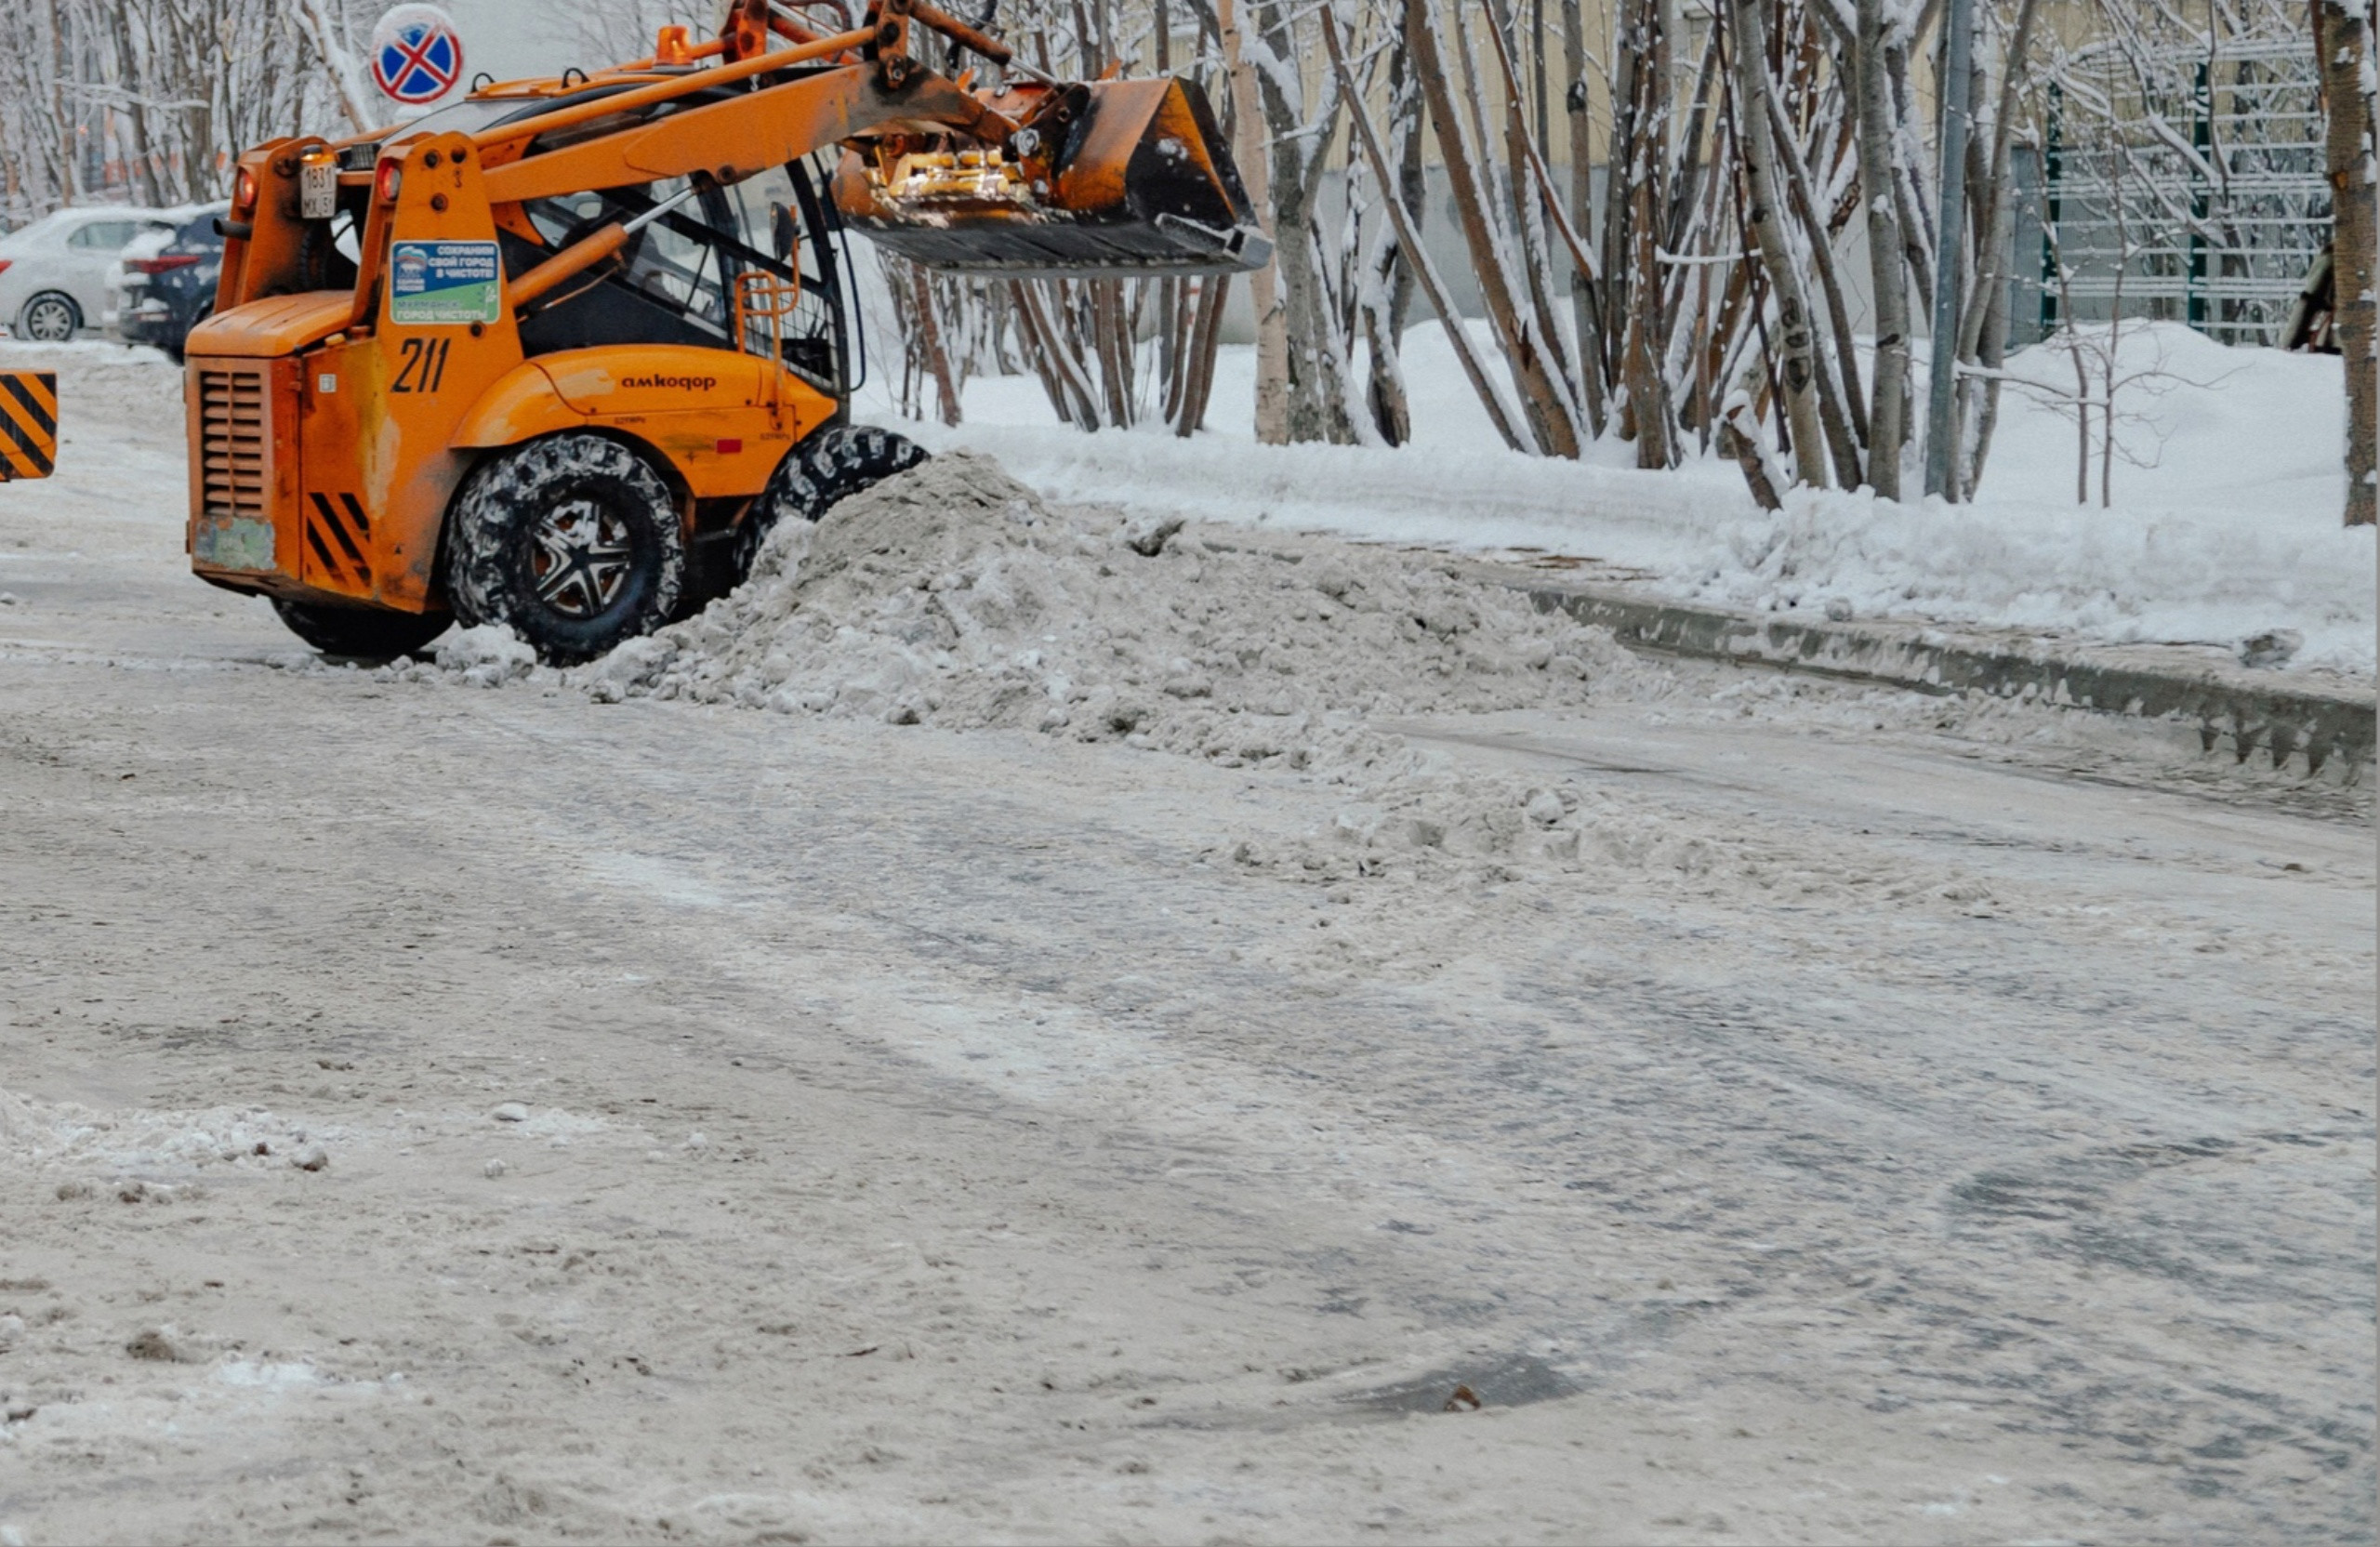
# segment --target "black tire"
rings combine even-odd
[[[475,470],[456,497],[448,524],[447,584],[451,604],[466,625],[507,624],[549,664],[575,665],[666,623],[679,601],[687,559],[678,503],[657,471],[644,457],[620,443],[589,433],[566,432],[539,439],[496,455]]]
[[[59,343],[72,341],[85,323],[79,307],[71,297],[53,291],[37,293],[25,302],[16,321],[14,336],[20,339],[48,343]]]
[[[868,426],[828,426],[788,451],[737,531],[734,559],[734,584],[747,579],[764,538],[779,521],[793,518],[817,521],[837,503],[928,459],[926,450],[897,433]]]
[[[371,607],[307,604],[273,598],[272,605],[285,626],[301,640],[328,656],[382,661],[418,651],[445,631],[453,619],[446,614],[415,615]]]

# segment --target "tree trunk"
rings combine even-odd
[[[1273,206],[1263,119],[1254,72],[1245,58],[1235,0],[1213,0],[1224,64],[1228,76],[1234,121],[1234,157],[1253,209],[1268,215]],[[1261,443],[1283,444],[1289,442],[1288,402],[1288,337],[1276,261],[1248,275],[1257,330],[1256,437]]]
[[[1781,493],[1762,443],[1757,419],[1747,400],[1739,400],[1730,405],[1728,413],[1720,422],[1719,438],[1722,451],[1733,456],[1744,473],[1748,488],[1760,507],[1772,512],[1782,509]]]
[[[1631,167],[1634,194],[1630,204],[1633,262],[1639,274],[1632,288],[1624,367],[1640,469],[1666,470],[1675,466],[1670,402],[1661,368],[1663,354],[1659,337],[1662,295],[1659,259],[1659,204],[1657,179],[1649,165],[1659,143],[1650,132],[1641,132]]]
[[[1577,232],[1587,242],[1593,241],[1592,177],[1593,143],[1583,27],[1580,0],[1560,0],[1564,55],[1565,107],[1570,162],[1570,218]],[[1593,295],[1574,280],[1571,292],[1574,320],[1589,379],[1608,380],[1610,364],[1603,337],[1602,312]],[[1593,412],[1601,433],[1603,414],[1599,406]]]
[[[924,359],[936,386],[941,422],[953,428],[961,422],[960,396],[939,324],[930,274],[923,267],[899,259],[910,274],[919,337]]]
[[[1628,181],[1639,164],[1635,153],[1640,127],[1635,121],[1645,8],[1653,0],[1620,0],[1616,60],[1610,84],[1612,126],[1607,145],[1604,214],[1595,235],[1601,249],[1602,336],[1608,341],[1623,341],[1628,331],[1628,305],[1634,288],[1627,228],[1633,203]],[[1581,126],[1573,144],[1586,143],[1591,130]],[[1625,353],[1615,357],[1614,368],[1625,374]]]
[[[1451,349],[1496,429],[1512,450],[1526,450],[1521,438],[1518,419],[1479,362],[1460,314],[1420,239],[1420,224],[1400,200],[1386,204],[1410,272],[1442,321]],[[1390,165],[1374,130],[1355,77],[1346,61],[1335,18],[1326,9],[1321,20],[1327,49],[1345,92],[1355,143],[1368,160],[1376,178],[1386,180]]]
[[[1792,153],[1788,123],[1773,94],[1768,100],[1772,128],[1784,149],[1778,159],[1785,173],[1793,209],[1808,238],[1810,261],[1819,282],[1842,364],[1840,375],[1814,331],[1813,343],[1820,416],[1837,476],[1844,488],[1858,488],[1862,482],[1859,437],[1864,433],[1864,411],[1858,396],[1856,355],[1852,352],[1847,309],[1835,271],[1825,221],[1807,185],[1801,156]]]
[[[1389,445],[1401,445],[1410,439],[1410,408],[1401,364],[1401,339],[1409,316],[1416,283],[1393,216],[1383,216],[1389,229],[1368,270],[1359,260],[1356,297],[1369,360],[1365,403],[1376,430]],[[1418,84],[1412,78],[1409,55],[1400,33],[1391,46],[1388,78],[1389,133],[1396,183],[1380,188],[1379,198],[1398,203],[1418,230],[1425,205]],[[1351,190],[1357,181],[1351,165],[1346,180]]]
[[[1979,223],[1984,235],[1967,326],[1962,332],[1963,356],[1995,373],[2004,364],[2009,303],[2006,266],[2011,257],[2016,209],[2008,170],[2030,40],[2040,0],[2023,0],[2004,49],[1999,97],[1992,126],[1992,150],[1982,192],[1989,217]],[[1980,481],[1995,430],[2003,384],[1997,375],[1989,373],[1977,386],[1973,403],[1973,429],[1965,437],[1962,486],[1971,496]]]
[[[1229,274],[1208,275],[1199,281],[1197,307],[1191,325],[1181,402],[1172,420],[1175,435],[1187,439],[1202,427],[1210,392],[1223,307],[1228,295]]]
[[[1300,18],[1288,0],[1250,0],[1253,35],[1242,33],[1243,56],[1252,42],[1266,57],[1264,68],[1252,68],[1268,143],[1270,193],[1284,341],[1285,432],[1290,443],[1355,443],[1360,438],[1352,416],[1346,337],[1327,271],[1318,207],[1323,152],[1335,127],[1335,84],[1315,92],[1319,103],[1310,107],[1296,68]],[[1281,61],[1289,61],[1289,74],[1282,73]]]
[[[1450,92],[1449,79],[1439,49],[1433,0],[1406,0],[1408,43],[1429,107],[1487,311],[1503,344],[1540,451],[1574,459],[1580,452],[1579,430],[1561,391],[1548,375],[1550,363],[1535,337],[1535,327],[1520,313],[1505,261],[1490,224],[1489,198],[1480,179],[1485,147],[1476,162]]]
[[[1727,14],[1734,30],[1731,63],[1737,84],[1739,143],[1750,206],[1746,216],[1778,301],[1778,376],[1799,481],[1818,488],[1828,485],[1828,447],[1819,418],[1813,321],[1785,218],[1768,99],[1769,78],[1764,0],[1731,0]]]
[[[2327,121],[2327,167],[2334,196],[2334,329],[2345,371],[2348,417],[2346,457],[2349,484],[2344,520],[2347,525],[2373,524],[2375,520],[2375,415],[2380,409],[2380,382],[2375,382],[2374,328],[2375,237],[2373,102],[2365,86],[2372,43],[2370,15],[2364,0],[2316,0],[2315,22]]]
[[[1051,286],[1040,281],[1012,281],[1019,319],[1027,335],[1027,349],[1063,420],[1086,430],[1101,428],[1098,392],[1083,371],[1079,361],[1046,303]]]
[[[1587,436],[1601,436],[1606,424],[1602,356],[1594,306],[1576,307],[1567,317],[1555,307],[1554,289],[1556,267],[1552,260],[1547,220],[1571,260],[1568,269],[1571,292],[1592,298],[1597,280],[1583,241],[1567,217],[1540,147],[1527,138],[1516,105],[1510,116],[1514,202],[1530,267],[1529,278],[1540,328],[1559,345],[1562,322],[1575,320],[1578,324],[1561,365],[1568,374],[1574,410],[1583,410]],[[1500,30],[1489,29],[1508,100],[1517,105],[1522,92],[1514,60]]]
[[[1865,208],[1875,311],[1873,372],[1871,395],[1868,482],[1880,498],[1900,499],[1900,466],[1907,430],[1909,364],[1908,257],[1895,197],[1893,103],[1884,61],[1886,29],[1883,0],[1857,0],[1858,34],[1853,71],[1857,102],[1859,185]]]

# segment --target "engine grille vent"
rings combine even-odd
[[[208,517],[267,519],[267,453],[269,434],[265,374],[255,370],[205,370],[199,374],[204,513]]]

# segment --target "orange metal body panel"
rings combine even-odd
[[[296,438],[298,360],[207,356],[188,355],[186,384],[190,427],[192,515],[186,545],[200,575],[239,588],[287,595],[302,589],[298,558],[303,539],[298,524],[299,448]]]
[[[688,494],[700,500],[755,497],[789,447],[835,416],[837,402],[765,359],[724,350],[658,345],[619,346],[556,352],[523,364],[490,388],[455,432],[453,443],[459,448],[498,447],[562,430],[599,430],[635,441],[662,455]]]
[[[459,449],[492,449],[514,444],[549,433],[588,428],[588,416],[562,399],[539,360],[528,360],[517,365],[489,388],[456,428],[453,443]]]
[[[186,353],[217,357],[275,358],[302,351],[346,326],[353,301],[349,291],[336,290],[278,296],[215,314],[194,327],[186,340]]]
[[[453,446],[452,432],[487,389],[522,361],[517,330],[509,310],[497,305],[494,321],[429,324],[397,323],[389,285],[376,284],[390,243],[496,241],[474,147],[467,137],[449,134],[417,140],[403,150],[403,178],[394,205],[374,205],[363,243],[366,269],[359,288],[379,298],[364,328],[349,329],[356,300],[343,292],[277,298],[233,308],[193,332],[188,346],[193,422],[193,566],[211,580],[287,595],[371,602],[416,613],[434,605],[438,540],[445,509],[472,459]],[[267,442],[273,547],[271,571],[259,574],[258,541],[234,542],[204,528],[224,524],[205,463],[205,407],[196,385],[240,359],[278,355],[269,361],[274,387]]]
[[[304,246],[306,228],[298,219],[298,162],[304,153],[328,144],[322,138],[311,136],[271,140],[240,155],[235,166],[253,177],[258,196],[253,206],[232,208],[229,219],[253,227],[249,237],[227,236],[218,282],[218,309],[246,298],[307,289],[320,281],[307,279]]]

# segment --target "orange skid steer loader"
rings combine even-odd
[[[282,139],[239,158],[216,313],[187,340],[192,565],[212,584],[266,595],[297,635],[330,654],[380,658],[424,646],[452,621],[508,624],[551,663],[582,661],[692,610],[742,580],[764,534],[922,459],[906,440],[848,421],[853,372],[846,228],[932,266],[1003,276],[1218,273],[1259,268],[1269,254],[1202,92],[1183,79],[1055,83],[1021,65],[1000,43],[920,0],[872,0],[858,25],[813,20],[846,1],[735,0],[716,40],[664,28],[653,57],[601,72],[492,86],[401,129],[341,141]],[[930,68],[921,30],[978,56],[1006,77],[996,88]]]

